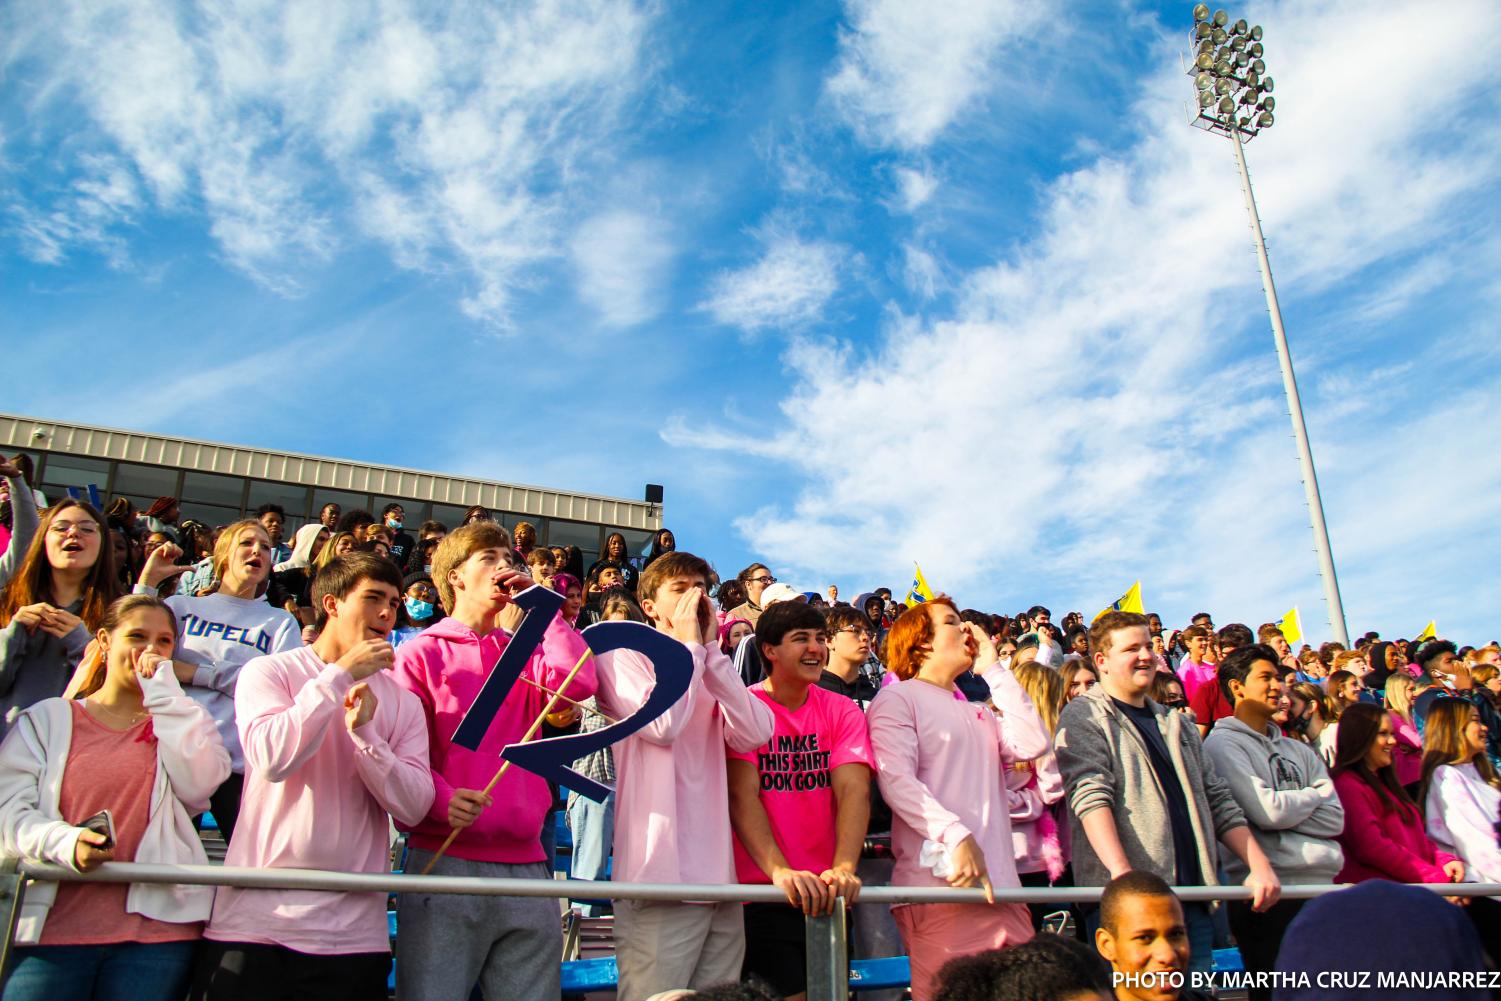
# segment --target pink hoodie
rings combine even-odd
[[[519,680],[507,695],[477,752],[452,744],[452,737],[511,638],[502,628],[482,637],[452,617],[441,620],[397,648],[395,679],[420,699],[428,729],[430,765],[436,794],[425,820],[410,829],[412,847],[435,852],[449,834],[448,810],[455,788],[484,789],[502,764],[500,753],[506,745],[520,741],[549,698],[542,691]],[[512,765],[491,794],[496,802],[459,835],[447,853],[455,857],[479,861],[519,864],[546,860],[539,834],[552,799],[545,779]],[[555,615],[538,649],[533,652],[522,675],[556,692],[587,647],[580,634]],[[564,694],[580,701],[596,693],[596,672],[591,656]]]

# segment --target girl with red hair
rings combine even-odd
[[[892,911],[910,953],[913,1001],[931,999],[939,968],[952,957],[1022,943],[1034,935],[1025,904],[994,904],[992,887],[1018,888],[1004,778],[1016,762],[1034,760],[1050,751],[1050,738],[1030,699],[1010,671],[1002,667],[986,631],[962,621],[951,599],[941,597],[908,610],[894,622],[887,639],[887,668],[903,681],[886,687],[872,704],[868,718],[882,795],[893,811],[892,846],[897,860],[892,885],[984,887],[988,903],[898,905]],[[956,679],[973,668],[991,686],[992,700],[982,704],[956,699]]]

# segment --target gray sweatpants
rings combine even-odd
[[[561,919],[558,901],[552,898],[464,896],[451,894],[401,893],[398,902],[398,933],[396,945],[397,998],[403,1001],[466,1001],[477,982],[486,1001],[556,1001],[560,995]],[[488,863],[443,856],[434,869],[432,875],[495,878],[549,879],[552,875],[544,862],[525,864]],[[407,863],[407,871],[421,872],[433,855],[413,848]]]

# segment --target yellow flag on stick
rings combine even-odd
[[[1302,638],[1301,623],[1298,607],[1294,607],[1275,623],[1286,641],[1290,644],[1297,644]]]
[[[1421,633],[1413,639],[1414,643],[1429,639],[1437,638],[1436,623],[1435,619],[1430,621]]]
[[[1139,614],[1145,614],[1144,605],[1141,594],[1141,583],[1139,579],[1118,599],[1108,607],[1102,610],[1095,616],[1093,622],[1109,612],[1114,611],[1132,612]]]
[[[915,574],[911,587],[905,599],[905,603],[911,605],[932,600],[935,596],[925,579],[919,565],[914,561]]]

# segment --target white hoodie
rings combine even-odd
[[[230,774],[230,759],[207,712],[184,694],[172,670],[164,668],[141,683],[157,744],[158,761],[146,827],[135,856],[135,862],[205,864],[208,860],[189,816],[207,809],[209,797]],[[75,849],[82,830],[61,819],[58,804],[72,737],[72,714],[68,700],[53,698],[38,703],[19,715],[0,747],[0,851],[7,856],[76,868]],[[212,910],[213,887],[163,884],[130,884],[125,910],[157,920],[176,923],[207,921]],[[21,944],[37,943],[57,892],[56,881],[28,881],[15,938]]]

